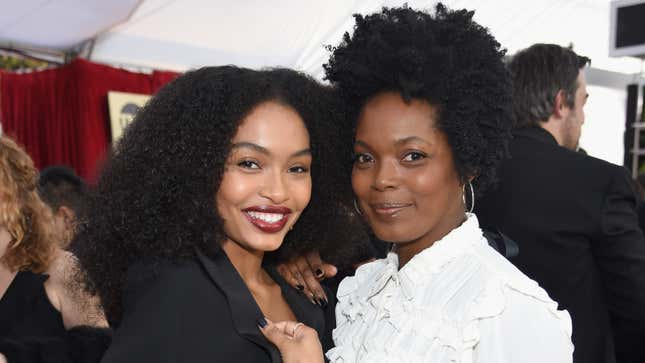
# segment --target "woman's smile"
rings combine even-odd
[[[261,206],[254,206],[241,210],[245,216],[253,226],[266,233],[276,233],[281,231],[285,227],[292,212],[290,208],[279,206],[268,206],[265,205]]]

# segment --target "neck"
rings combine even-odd
[[[237,243],[228,239],[221,245],[223,250],[247,286],[255,286],[261,284],[266,284],[268,276],[262,268],[262,263],[264,255],[264,252],[260,251],[253,251],[244,248]]]
[[[0,226],[0,278],[7,276],[16,272],[11,270],[10,270],[8,265],[3,261],[4,257],[8,250],[12,237],[4,226]]]
[[[18,272],[12,270],[4,263],[0,259],[0,299],[1,301],[12,282],[17,273]]]
[[[16,271],[11,270],[7,265],[0,260],[0,279],[3,277],[9,276],[16,273]]]
[[[398,255],[399,265],[399,269],[400,269],[411,260],[414,256],[427,248],[431,247],[435,242],[441,239],[453,230],[461,225],[465,220],[465,215],[462,208],[458,213],[458,214],[450,218],[446,218],[442,221],[432,230],[423,236],[416,240],[404,243],[395,244],[393,250]]]

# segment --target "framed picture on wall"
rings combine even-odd
[[[143,107],[151,97],[150,95],[122,92],[110,91],[108,93],[108,104],[111,128],[112,142],[115,142],[121,135],[124,129],[134,118],[139,109]]]

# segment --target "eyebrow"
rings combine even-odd
[[[354,144],[356,145],[354,146],[361,146],[365,148],[370,149],[369,145],[365,142],[360,140],[356,140]]]
[[[424,143],[428,145],[432,145],[432,143],[422,138],[415,136],[412,136],[408,137],[396,140],[395,144],[398,145],[406,144],[406,143],[414,141],[416,142],[420,142]]]
[[[399,146],[413,141],[420,142],[424,143],[428,145],[433,145],[432,143],[427,141],[422,138],[415,136],[409,136],[411,137],[406,137],[395,141],[395,145]],[[356,140],[354,144],[356,145],[354,146],[361,146],[365,148],[370,149],[370,146],[365,142],[361,140]]]
[[[240,142],[232,144],[232,150],[235,149],[244,148],[251,149],[255,151],[263,154],[269,156],[271,155],[271,152],[266,148],[257,144],[249,142]],[[297,157],[307,155],[311,155],[312,153],[310,147],[293,153],[290,157]]]

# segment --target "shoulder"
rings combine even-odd
[[[45,272],[50,277],[44,282],[45,290],[52,304],[57,310],[61,311],[61,307],[66,296],[69,288],[73,287],[74,283],[74,278],[78,265],[77,261],[73,254],[59,249],[55,252],[52,260],[48,268]]]
[[[142,298],[151,299],[158,299],[166,303],[185,301],[183,294],[193,291],[199,291],[202,286],[207,282],[207,278],[200,266],[195,259],[186,259],[181,261],[157,260],[141,261],[131,266],[128,270],[126,275],[126,279],[123,291],[123,300],[124,308]],[[174,292],[168,295],[169,290]]]
[[[502,318],[509,315],[513,315],[520,321],[526,321],[528,317],[538,314],[544,316],[546,320],[551,320],[554,326],[558,326],[562,332],[569,336],[571,335],[571,320],[569,315],[566,311],[558,310],[558,305],[538,283],[527,276],[505,258],[487,245],[482,244],[475,247],[473,255],[480,266],[472,277],[482,288],[474,292],[473,301],[477,302],[466,307],[467,319],[488,319],[493,317]]]
[[[99,301],[98,297],[89,295],[85,290],[82,281],[77,258],[72,254],[66,251],[58,250],[55,254],[54,259],[47,272],[50,277],[45,283],[45,290],[50,301],[55,308],[61,313],[66,329],[82,325],[88,326],[107,327],[107,323]]]
[[[150,260],[143,260],[136,263],[129,267],[126,276],[126,286],[130,288],[137,288],[147,286],[151,284],[162,284],[175,283],[184,280],[188,280],[196,276],[203,275],[195,259],[187,259],[179,261],[173,261],[162,259],[152,259]]]
[[[463,341],[473,348],[479,360],[486,361],[493,360],[501,362],[571,362],[574,347],[571,340],[572,332],[572,320],[567,310],[558,310],[558,303],[550,298],[546,291],[535,282],[523,274],[509,263],[495,263],[495,266],[490,268],[485,286],[467,309],[463,324],[464,328]],[[493,265],[487,260],[488,267]],[[538,340],[542,344],[535,344]],[[543,346],[549,347],[546,351]]]
[[[568,177],[574,178],[577,176],[581,182],[581,188],[585,185],[592,185],[607,184],[614,178],[618,176],[624,176],[628,175],[627,171],[624,167],[613,164],[604,160],[569,150],[561,147],[557,147],[557,162],[561,167],[557,168],[558,172],[568,170]]]
[[[471,272],[460,277],[454,276],[454,282],[462,281],[461,288],[446,305],[447,318],[461,328],[464,347],[481,351],[488,350],[484,355],[491,354],[498,357],[505,356],[510,359],[500,361],[514,361],[512,357],[520,350],[539,356],[538,348],[532,347],[538,338],[548,336],[558,360],[551,360],[560,362],[562,357],[570,357],[574,347],[571,343],[572,324],[569,312],[558,309],[558,305],[538,283],[526,276],[506,259],[490,247],[482,243],[454,263],[466,263],[472,267],[464,270]],[[526,362],[541,361],[526,356]]]
[[[476,290],[475,294],[491,296],[496,295],[500,296],[515,293],[519,293],[527,297],[527,302],[536,302],[537,305],[543,305],[550,308],[553,307],[557,309],[557,303],[550,298],[548,294],[538,283],[527,276],[507,259],[485,243],[485,238],[482,242],[474,246],[472,250],[462,258],[462,263],[466,263],[474,266],[475,273],[470,273],[470,278],[484,288]],[[500,301],[501,305],[506,301]]]
[[[562,147],[556,144],[539,141],[532,138],[519,136],[516,136],[510,144],[511,160],[517,156],[521,159],[531,158],[536,160],[543,159],[549,160],[553,159],[558,163],[575,164],[584,167],[602,170],[617,168],[618,166],[609,162]]]

